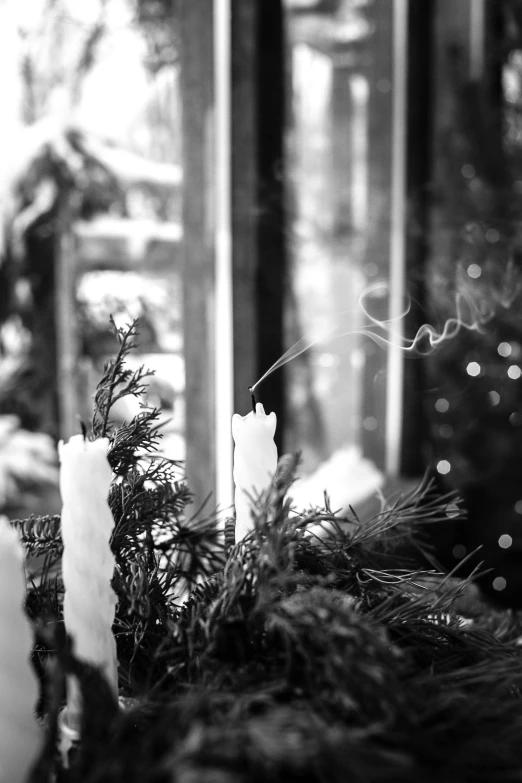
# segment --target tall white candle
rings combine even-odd
[[[232,433],[235,444],[234,455],[234,468],[236,527],[236,542],[242,540],[249,531],[253,529],[252,502],[269,487],[277,468],[277,448],[274,441],[277,420],[275,412],[265,415],[263,404],[257,403],[256,410],[243,417],[235,413],[232,418]]]
[[[0,518],[0,783],[21,783],[25,781],[42,741],[41,733],[35,719],[34,713],[39,693],[38,681],[29,659],[32,643],[32,636],[29,623],[23,609],[23,602],[25,598],[25,578],[23,570],[24,553],[16,531],[12,529],[5,518]]]
[[[107,457],[108,441],[105,437],[89,443],[81,434],[70,438],[69,443],[59,443],[59,453],[61,465],[60,488],[63,505],[61,519],[61,528],[64,547],[62,563],[62,572],[65,590],[64,605],[64,619],[66,630],[71,636],[74,644],[74,652],[78,658],[101,668],[116,696],[117,694],[117,664],[116,645],[112,630],[115,613],[116,596],[110,584],[114,571],[115,560],[108,543],[115,523],[107,500],[112,473]],[[68,683],[67,704],[67,724],[74,729],[79,729],[81,705],[78,685],[72,677]]]

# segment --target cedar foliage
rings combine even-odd
[[[361,524],[354,511],[342,519],[328,507],[295,510],[290,499],[297,458],[284,457],[270,490],[255,504],[253,532],[231,547],[229,523],[226,546],[214,515],[206,519],[184,516],[190,495],[177,473],[179,466],[157,457],[153,451],[159,433],[155,411],[144,408],[137,418],[116,430],[110,423],[110,405],[122,388],[139,395],[145,373],[126,374],[124,360],[137,330],[135,324],[117,334],[121,350],[108,366],[97,393],[93,431],[110,439],[109,457],[116,476],[109,498],[116,522],[112,545],[117,563],[114,584],[119,601],[114,629],[118,643],[120,692],[128,698],[126,709],[119,709],[97,670],[75,659],[61,626],[60,540],[56,517],[15,521],[29,552],[44,557],[43,574],[29,587],[28,608],[37,629],[36,657],[45,691],[40,710],[46,715],[46,741],[30,782],[99,783],[136,782],[227,783],[309,781],[401,782],[496,783],[522,779],[522,726],[520,624],[517,614],[480,603],[470,581],[439,573],[422,540],[426,526],[443,519],[454,495],[438,497],[430,482],[384,506],[374,519]],[[68,672],[80,678],[84,701],[82,740],[65,770],[56,756],[57,718],[63,699],[63,679]],[[401,553],[405,545],[421,550],[434,567],[412,568]]]

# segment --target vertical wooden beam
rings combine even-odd
[[[286,266],[284,216],[284,99],[285,87],[284,16],[281,0],[232,0],[232,173],[233,277],[234,309],[235,411],[247,413],[250,403],[246,388],[259,379],[284,352],[283,315]],[[266,409],[277,413],[278,424],[276,439],[281,450],[285,416],[284,393],[284,370],[278,370],[260,385],[258,396]]]
[[[429,0],[419,3],[414,1],[409,3],[408,68],[408,115],[407,186],[409,218],[406,225],[406,281],[412,307],[405,319],[405,333],[412,336],[422,324],[429,321],[426,305],[426,266],[428,251],[429,201],[429,189],[432,169],[431,150],[431,138],[433,114],[432,89],[434,1]],[[404,385],[402,435],[401,474],[410,477],[422,475],[426,467],[429,430],[425,409],[425,393],[426,385],[424,360],[407,359],[404,363]]]
[[[231,0],[214,0],[214,74],[215,96],[215,145],[214,149],[215,175],[215,264],[216,274],[215,297],[215,410],[216,464],[216,498],[220,509],[230,509],[233,503],[233,451],[231,429],[231,421],[233,413],[233,381],[234,373],[233,350],[233,325],[231,189]]]
[[[258,175],[257,194],[259,214],[257,228],[258,265],[257,276],[257,305],[258,319],[257,346],[259,374],[263,373],[285,352],[284,333],[284,308],[286,277],[286,249],[284,183],[285,71],[284,9],[282,0],[257,0],[258,12],[256,44],[258,55],[257,112],[257,130],[258,134],[257,157]],[[276,411],[278,418],[276,440],[279,450],[283,450],[282,436],[285,425],[285,372],[283,368],[270,376],[263,384],[260,396],[267,409]]]
[[[186,414],[185,433],[187,446],[186,463],[186,475],[197,505],[215,488],[215,464],[213,334],[214,251],[213,244],[212,194],[213,66],[213,0],[183,0],[179,5],[178,30],[179,28],[182,108],[183,180],[183,310],[186,389]]]
[[[257,224],[259,216],[257,201],[257,153],[258,139],[256,85],[257,81],[257,63],[256,36],[258,3],[254,0],[232,0],[232,184],[233,286],[234,406],[235,411],[245,416],[251,408],[247,389],[260,378],[257,350],[258,318],[256,296],[257,271],[259,255],[257,243]]]
[[[404,332],[405,282],[406,265],[405,260],[406,243],[405,239],[407,205],[406,200],[406,170],[407,128],[408,10],[409,0],[393,0],[392,38],[392,63],[393,85],[391,135],[390,259],[390,294],[389,317],[394,325],[394,337],[388,350],[386,396],[386,443],[385,468],[388,476],[395,477],[399,474],[401,449],[403,411],[403,384],[404,355],[401,342]]]
[[[391,68],[392,64],[393,4],[390,0],[376,0],[367,12],[374,27],[374,33],[369,42],[369,54],[371,58],[367,73],[369,81],[369,133],[368,148],[369,170],[369,200],[366,257],[367,263],[377,268],[377,274],[368,279],[369,285],[377,281],[388,284],[390,272],[390,215],[392,178],[391,155],[391,126],[393,89]],[[385,468],[386,441],[386,354],[369,339],[363,341],[365,355],[364,386],[362,413],[363,423],[363,453],[381,469]],[[388,298],[383,289],[368,301],[371,315],[385,321],[388,317]],[[377,425],[369,429],[367,423],[375,420]]]

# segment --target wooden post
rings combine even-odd
[[[433,115],[432,94],[433,38],[433,23],[434,5],[433,0],[425,0],[421,3],[413,1],[409,3],[408,68],[408,128],[407,169],[408,219],[406,226],[406,272],[407,290],[411,298],[411,308],[405,320],[405,333],[412,336],[422,324],[429,321],[426,305],[426,265],[428,252],[429,196],[432,163],[431,156],[431,134]],[[402,435],[401,474],[412,477],[422,475],[426,467],[429,430],[425,409],[425,361],[406,358],[404,365],[404,385]]]
[[[369,171],[369,198],[366,259],[376,273],[368,282],[381,281],[388,285],[390,272],[390,232],[392,169],[391,125],[393,92],[392,75],[392,33],[393,3],[388,0],[376,0],[367,12],[375,26],[373,35],[369,42],[369,51],[371,58],[367,74],[369,79],[369,134],[368,149]],[[363,341],[365,359],[363,404],[362,409],[364,454],[381,469],[385,467],[386,447],[386,354],[368,338]],[[372,315],[382,321],[388,318],[388,296],[376,295],[368,303]]]
[[[234,322],[235,410],[243,414],[248,412],[250,404],[247,388],[261,377],[284,352],[283,321],[284,292],[286,269],[284,214],[284,119],[285,66],[284,57],[283,13],[281,0],[232,0],[232,194]],[[263,402],[267,411],[276,411],[278,419],[276,441],[281,451],[284,426],[284,370],[278,370],[259,386],[259,401]]]
[[[391,164],[389,284],[390,292],[389,317],[394,327],[394,334],[387,357],[386,408],[386,443],[385,468],[388,476],[395,477],[399,475],[402,436],[403,406],[403,382],[404,354],[401,343],[404,332],[404,320],[403,315],[405,307],[406,243],[405,239],[407,206],[406,195],[407,120],[407,70],[408,12],[409,0],[394,0],[392,26],[392,63],[393,85],[391,134]]]
[[[282,0],[258,0],[258,20],[256,44],[258,55],[258,89],[257,93],[258,135],[258,183],[257,187],[259,216],[257,227],[258,260],[257,281],[257,301],[258,323],[257,345],[260,376],[287,350],[284,339],[284,310],[286,275],[286,253],[284,175],[285,79],[284,13]],[[268,410],[276,411],[278,418],[276,441],[279,451],[283,450],[283,435],[285,424],[285,402],[284,369],[277,371],[265,381],[261,390],[261,398]]]
[[[257,188],[258,174],[257,157],[258,137],[256,87],[257,73],[256,52],[257,2],[253,0],[232,0],[232,199],[233,268],[234,376],[234,410],[242,415],[248,414],[251,406],[247,388],[260,378],[257,348],[259,322],[256,299],[256,286],[259,255],[257,243],[257,227],[258,219]]]
[[[182,105],[183,183],[183,311],[186,390],[186,475],[197,506],[215,489],[215,458],[213,338],[214,238],[211,204],[212,200],[213,64],[213,0],[183,0],[179,5],[178,28],[179,32]]]
[[[215,180],[214,212],[215,216],[215,388],[216,486],[216,497],[219,507],[229,513],[233,503],[233,448],[231,430],[231,422],[234,410],[233,389],[234,368],[233,345],[232,236],[231,169],[231,0],[214,0],[214,74],[215,96],[215,145],[214,150]]]

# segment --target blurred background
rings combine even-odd
[[[132,361],[155,370],[145,402],[161,407],[165,454],[185,462],[195,501],[228,507],[232,497],[230,414],[250,411],[249,387],[304,335],[309,348],[260,383],[257,398],[277,414],[279,452],[300,450],[304,461],[294,493],[297,504],[321,503],[326,488],[334,508],[370,508],[376,492],[410,488],[428,471],[443,491],[457,489],[468,517],[456,517],[455,503],[448,503],[448,523],[429,529],[440,560],[450,570],[481,545],[480,553],[464,563],[462,574],[481,558],[491,570],[482,578],[482,587],[499,602],[522,603],[522,0],[88,0],[0,0],[0,218],[0,511],[12,517],[59,512],[56,445],[91,420],[93,393],[105,361],[117,347],[108,325],[111,314],[119,326],[140,318],[139,344]],[[122,421],[134,416],[139,402],[126,397],[115,414]],[[407,351],[422,324],[431,324],[434,348],[425,337]]]

